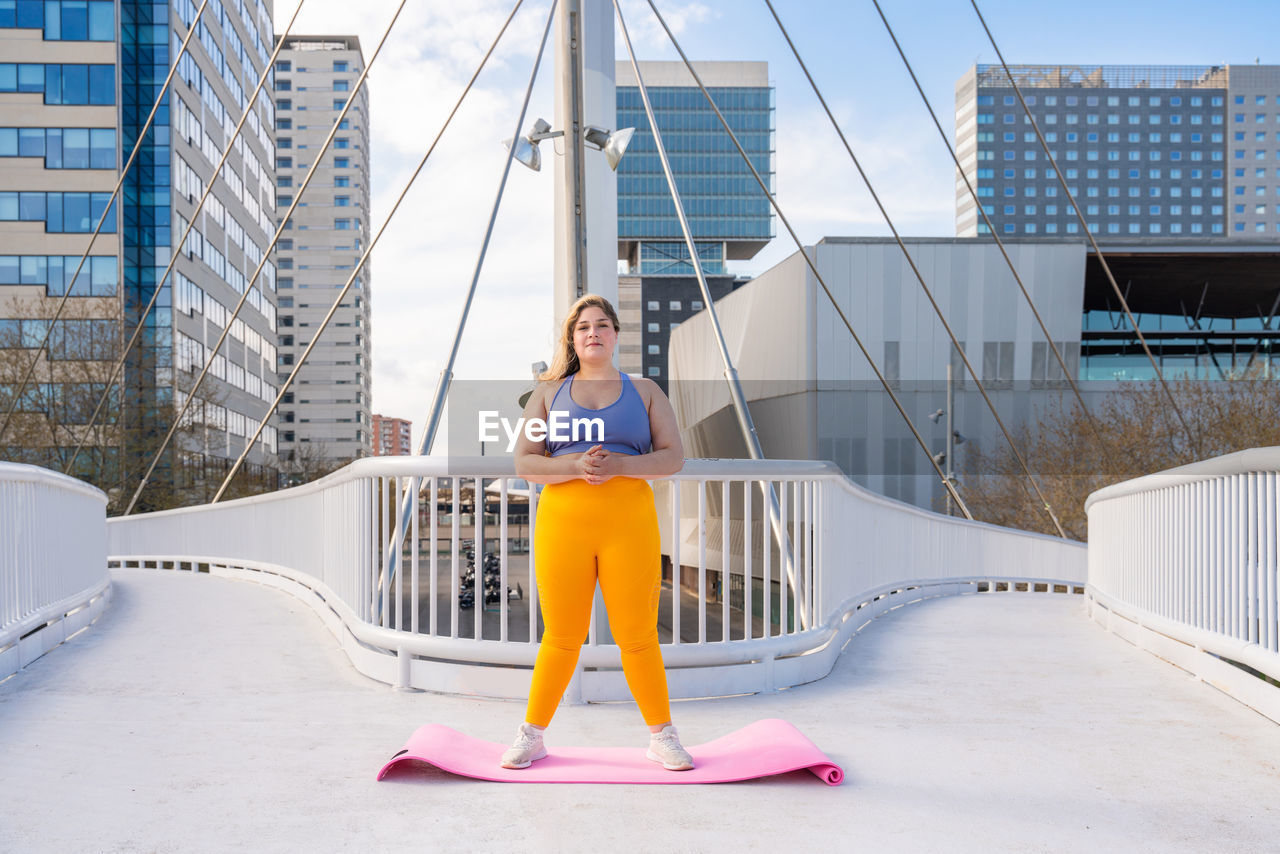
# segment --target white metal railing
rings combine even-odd
[[[110,582],[106,560],[106,494],[88,484],[36,466],[0,462],[0,680],[11,675],[95,620],[110,597]]]
[[[1228,662],[1235,662],[1280,681],[1280,594],[1277,583],[1280,554],[1280,447],[1247,450],[1124,482],[1092,493],[1086,504],[1089,521],[1089,581],[1087,595],[1094,618],[1115,632],[1198,675],[1280,722],[1280,689]]]
[[[116,564],[204,569],[289,588],[315,605],[361,671],[397,686],[511,697],[524,696],[540,633],[534,555],[523,549],[536,525],[537,493],[519,489],[510,458],[383,457],[360,460],[313,484],[237,501],[109,520],[109,553]],[[1086,556],[1083,545],[929,513],[853,486],[829,463],[797,461],[689,460],[680,475],[654,482],[665,568],[658,627],[673,697],[760,691],[810,681],[828,673],[847,636],[887,608],[930,596],[987,590],[1083,592]],[[597,609],[569,697],[607,700],[628,696],[602,607]],[[467,539],[480,537],[467,511],[480,487],[496,512],[482,531],[496,558],[491,601],[484,602],[481,549],[477,548],[474,607],[464,608]],[[412,483],[419,489],[417,511],[402,528],[399,500]]]

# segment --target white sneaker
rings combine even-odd
[[[517,734],[512,746],[501,755],[501,767],[511,769],[520,769],[527,768],[532,762],[547,757],[547,752],[543,743],[543,730],[525,722],[518,727]]]
[[[661,763],[665,769],[676,771],[690,770],[694,768],[692,756],[684,749],[679,740],[676,728],[672,725],[668,725],[657,733],[652,733],[646,754],[646,758],[652,761]]]

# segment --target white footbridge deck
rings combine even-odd
[[[424,765],[377,783],[376,772],[422,723],[443,723],[485,740],[507,742],[520,720],[538,633],[534,555],[523,554],[519,526],[536,525],[536,493],[523,516],[508,461],[393,458],[361,461],[311,485],[227,503],[107,521],[102,492],[32,466],[0,466],[0,851],[597,851],[842,850],[891,851],[1272,851],[1280,830],[1280,449],[1257,449],[1112,486],[1089,498],[1089,545],[926,513],[858,489],[824,463],[691,460],[682,474],[655,484],[666,567],[659,626],[681,737],[694,747],[764,718],[788,719],[846,770],[845,784],[830,788],[806,771],[742,783],[700,786],[506,785],[464,779]],[[548,745],[642,746],[647,735],[617,671],[617,652],[604,621],[594,622],[574,682],[548,736]],[[489,493],[497,514],[486,536],[496,544],[494,601],[464,608],[465,498]],[[522,585],[527,599],[495,594]]]
[[[434,720],[496,742],[506,740],[523,713],[519,702],[395,691],[358,673],[314,613],[289,594],[243,581],[186,572],[128,569],[112,571],[115,599],[95,624],[0,685],[0,850],[9,851],[580,851],[843,850],[946,851],[1142,851],[1273,850],[1280,827],[1280,730],[1271,720],[1091,623],[1082,597],[1015,594],[940,598],[893,610],[856,635],[827,678],[777,693],[676,703],[674,714],[687,742],[697,744],[764,717],[789,719],[846,769],[846,783],[832,789],[805,772],[748,783],[693,787],[502,785],[454,777],[428,768],[376,783],[375,772],[417,726]],[[640,745],[646,733],[630,703],[562,706],[550,732],[549,744]]]

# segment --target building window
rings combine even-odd
[[[350,187],[350,176],[335,176],[333,186],[336,188]]]
[[[275,64],[275,69],[278,73],[283,72],[290,72],[292,69],[291,60],[278,60]]]
[[[352,226],[352,220],[348,218],[339,218],[334,220],[334,230],[351,230]]]
[[[647,331],[650,333],[660,333],[660,324],[655,322],[656,323],[647,323]]]
[[[647,311],[656,311],[660,310],[660,301],[656,300],[648,300],[647,303]]]
[[[349,91],[349,81],[345,80],[333,80],[333,91],[338,92],[345,92]]]
[[[677,300],[670,300],[669,303],[669,310],[674,311],[682,311],[682,305],[681,301]]]
[[[338,60],[334,60],[332,71],[338,73],[347,72],[349,69],[349,63],[346,61]]]
[[[334,196],[334,207],[345,207],[350,206],[350,196],[342,195]]]
[[[660,345],[656,344],[651,344],[647,346],[647,350],[648,354],[652,355],[656,355],[660,354],[661,350]]]
[[[350,168],[350,162],[348,157],[334,157],[334,168],[342,169],[345,168]]]
[[[661,376],[661,368],[657,366],[650,366],[647,370],[648,375],[651,377],[656,377]]]
[[[691,310],[696,311],[701,311],[704,307],[703,303],[699,300],[695,300],[691,302]]]
[[[335,149],[350,149],[350,138],[344,137],[339,137],[334,139],[333,145]]]
[[[292,109],[292,103],[291,99],[278,99],[276,103],[276,107],[278,111],[286,111]]]

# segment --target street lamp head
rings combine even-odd
[[[943,409],[938,409],[927,417],[932,421],[930,422],[936,423],[944,416],[945,412]]]
[[[534,123],[527,136],[514,141],[515,149],[513,157],[532,171],[540,171],[541,159],[538,143],[543,139],[562,135],[561,132],[551,132],[550,123],[539,117]],[[512,146],[513,140],[508,138],[503,143],[509,150]]]
[[[961,434],[957,431],[953,431],[953,440],[955,445],[960,445],[966,443],[966,438]]]
[[[528,168],[534,171],[540,171],[541,161],[540,151],[536,144],[527,138],[521,138],[514,141],[514,158]],[[513,144],[513,140],[509,138],[502,143],[510,150]]]
[[[608,164],[611,170],[615,171],[628,145],[634,134],[636,128],[623,128],[613,132],[594,126],[588,126],[585,133],[585,141],[604,152]]]

